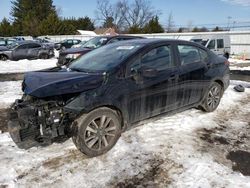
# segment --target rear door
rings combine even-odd
[[[209,59],[208,55],[206,51],[196,46],[194,46],[190,44],[178,44],[177,46],[177,50],[179,54],[180,68],[179,83],[180,81],[181,90],[180,94],[178,97],[179,105],[181,106],[185,106],[194,104],[200,101],[206,88],[207,86],[208,88],[208,83],[205,78],[205,75],[209,68]]]
[[[134,60],[128,67],[129,75],[127,81],[129,90],[128,105],[128,110],[130,117],[130,122],[132,123],[144,119],[149,118],[156,115],[176,109],[178,101],[177,102],[178,84],[178,76],[179,72],[176,63],[175,55],[171,44],[164,44],[166,45],[154,46],[147,50]]]
[[[28,59],[33,58],[37,58],[40,50],[42,49],[42,46],[40,44],[34,43],[30,43],[28,47],[27,54],[27,58],[30,58]]]

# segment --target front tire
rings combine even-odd
[[[221,85],[219,83],[215,82],[209,87],[209,88],[208,92],[207,92],[204,100],[202,105],[202,109],[207,112],[212,112],[217,109],[217,108],[219,104],[223,93],[223,89]]]
[[[3,61],[7,61],[8,59],[9,58],[5,55],[0,55],[0,60]]]
[[[93,111],[87,114],[81,116],[77,121],[78,125],[78,129],[72,139],[77,148],[84,154],[89,157],[95,157],[103,154],[110,150],[114,146],[118,140],[121,134],[121,121],[119,116],[113,109],[105,108],[100,108]]]

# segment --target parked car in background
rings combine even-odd
[[[17,41],[25,41],[25,38],[21,36],[17,36],[12,38],[15,39]]]
[[[80,43],[72,46],[71,48],[78,48],[85,44],[87,41],[81,41]]]
[[[155,39],[142,39],[120,42],[104,46],[89,53],[74,61],[67,69],[59,67],[45,71],[27,73],[22,84],[24,95],[22,99],[16,100],[11,109],[10,118],[8,125],[11,137],[18,147],[26,149],[34,146],[51,144],[57,140],[72,138],[74,143],[79,150],[86,155],[92,157],[100,155],[110,150],[116,143],[122,132],[130,128],[141,121],[159,115],[182,111],[194,107],[199,107],[208,113],[216,110],[223,94],[229,85],[229,64],[226,58],[218,56],[206,48],[198,44],[186,41]]]
[[[6,39],[2,38],[1,40],[0,38],[0,46],[6,46],[10,45],[15,42],[16,42],[16,40],[7,38]]]
[[[35,59],[39,58],[43,59],[47,59],[54,56],[54,49],[50,47],[45,45],[40,45],[42,44],[32,41],[21,41],[13,43],[11,45],[7,46],[7,49],[5,50],[0,51],[0,60],[4,60],[3,61],[7,60],[11,60],[30,59]]]
[[[65,40],[64,40],[58,43],[55,43],[55,49],[58,50],[64,50],[70,48],[74,45],[78,44],[82,41],[81,40],[75,39],[67,39]]]
[[[55,43],[47,39],[41,38],[35,38],[34,41],[41,43],[41,44],[49,46],[53,48],[55,47]]]
[[[218,55],[222,55],[228,59],[230,55],[231,47],[230,36],[228,35],[200,35],[192,38],[191,41],[194,42],[198,43],[206,47]]]
[[[78,48],[73,48],[61,51],[60,51],[57,65],[60,66],[66,65],[67,66],[70,62],[83,55],[93,50],[105,45],[110,44],[121,41],[136,39],[141,39],[144,37],[132,36],[121,35],[118,35],[114,36],[99,36],[91,39]]]

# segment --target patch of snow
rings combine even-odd
[[[244,60],[232,58],[230,58],[227,60],[231,63],[229,64],[237,64],[250,63],[250,61],[248,60]]]
[[[22,81],[8,81],[4,82],[0,82],[0,108],[6,108],[10,107],[10,106],[15,100],[16,99],[20,99],[22,95],[21,86]]]
[[[230,84],[233,85],[241,85],[245,87],[250,88],[250,82],[242,81],[234,80],[230,80]]]
[[[242,67],[234,66],[230,66],[230,70],[237,70],[244,71],[249,70],[250,72],[250,66]]]
[[[58,58],[59,56],[59,50],[56,50],[55,48],[54,52],[55,58]]]
[[[44,59],[31,60],[23,59],[25,60],[13,61],[0,61],[0,74],[7,73],[22,73],[31,71],[35,71],[39,70],[44,69],[55,67],[58,60],[55,58],[51,58],[53,59],[49,59],[43,60]]]

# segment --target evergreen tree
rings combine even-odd
[[[89,17],[85,16],[87,17],[82,18],[78,18],[77,23],[76,29],[79,30],[79,29],[82,30],[88,30],[93,31],[95,29],[94,24]]]
[[[5,37],[13,36],[12,35],[12,26],[8,20],[6,19],[8,18],[3,18],[2,22],[0,24],[0,36]]]
[[[143,29],[144,33],[163,33],[164,31],[164,30],[160,23],[159,24],[159,20],[158,16],[156,16],[150,20],[144,27]]]
[[[53,0],[35,0],[37,1],[31,0],[13,0],[12,3],[11,16],[12,14],[14,24],[20,31],[19,35],[20,34],[25,35],[38,35],[40,34],[39,30],[39,26],[42,21],[46,19],[51,13],[56,14],[56,11],[54,6],[53,5]]]
[[[129,34],[142,34],[143,33],[143,29],[136,25],[132,26],[131,26],[128,31]]]

